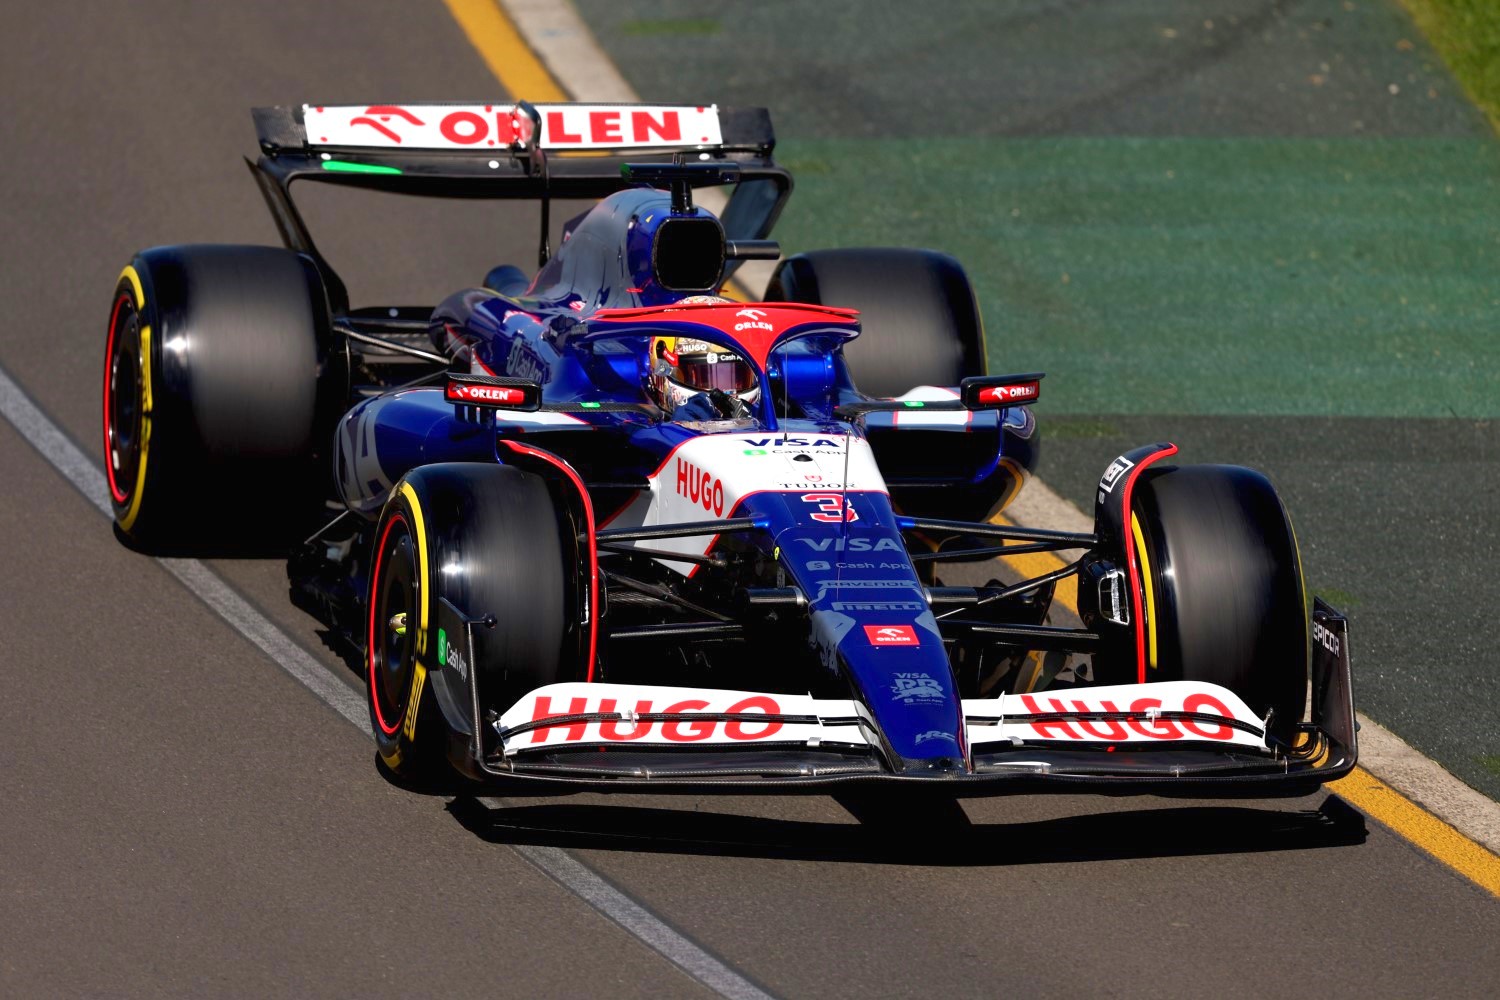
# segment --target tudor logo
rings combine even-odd
[[[766,311],[752,308],[747,308],[738,311],[736,315],[745,319],[747,321],[738,323],[734,327],[735,331],[740,331],[751,329],[770,331],[774,330],[773,325],[765,321]]]

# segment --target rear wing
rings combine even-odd
[[[524,149],[529,124],[512,104],[434,103],[342,106],[307,105],[253,108],[263,165],[277,178],[303,178],[433,196],[500,198],[540,197],[543,182],[527,161]],[[633,104],[536,104],[541,129],[536,145],[547,153],[550,194],[560,197],[598,198],[628,186],[619,171],[625,162],[672,162],[675,157],[735,162],[744,178],[788,175],[771,161],[775,140],[767,109]]]
[[[333,274],[316,248],[289,192],[293,182],[302,180],[429,197],[542,200],[553,198],[597,199],[635,185],[620,174],[625,163],[717,162],[736,166],[740,180],[720,217],[729,240],[757,240],[767,237],[793,187],[790,174],[771,159],[776,140],[765,108],[723,108],[713,105],[585,104],[542,104],[534,106],[536,126],[519,104],[470,102],[462,103],[273,106],[252,109],[261,156],[249,165],[287,247],[311,256],[327,277]],[[342,293],[335,276],[330,288]]]

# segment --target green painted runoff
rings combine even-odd
[[[902,243],[946,250],[962,260],[978,290],[988,333],[992,370],[1047,370],[1054,412],[1486,417],[1500,416],[1500,147],[1490,139],[1046,139],[786,140],[778,151],[799,182],[776,233],[789,253],[821,246]]]

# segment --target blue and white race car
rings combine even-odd
[[[997,518],[1037,466],[1039,373],[987,374],[980,314],[964,270],[945,254],[907,249],[827,250],[782,259],[767,235],[792,188],[762,108],[519,104],[276,107],[255,110],[262,155],[252,167],[286,246],[168,246],[140,252],[117,284],[108,335],[104,401],[105,460],[120,533],[145,551],[201,551],[286,536],[312,516],[288,562],[294,596],[363,650],[371,722],[384,764],[402,778],[486,787],[530,781],[626,788],[790,790],[904,782],[966,795],[1052,788],[1183,794],[1299,794],[1351,770],[1356,753],[1345,618],[1319,600],[1307,607],[1295,537],[1283,505],[1265,476],[1243,467],[1168,465],[1174,446],[1149,443],[1106,464],[1090,533],[1017,527]],[[301,180],[420,195],[533,200],[541,206],[541,270],[502,266],[434,307],[351,306],[343,283],[315,247],[289,192]],[[1027,579],[944,587],[941,566],[1042,550],[1069,554],[1059,569]],[[745,260],[779,260],[762,302],[727,298],[726,285]],[[549,250],[552,197],[598,199]],[[1075,576],[1081,628],[1050,616],[1055,586]],[[1071,655],[1080,668],[1043,676],[1037,654]]]

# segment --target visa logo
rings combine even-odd
[[[840,439],[813,439],[788,437],[786,438],[745,439],[744,443],[754,447],[762,448],[771,445],[816,448],[839,448],[843,446]]]

